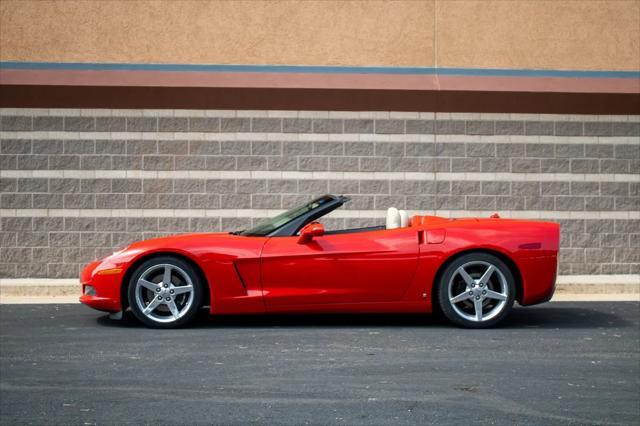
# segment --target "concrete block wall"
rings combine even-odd
[[[323,221],[330,228],[357,227],[383,223],[384,212],[390,205],[420,213],[448,216],[487,216],[497,211],[504,217],[556,220],[562,225],[560,274],[640,274],[640,116],[612,116],[358,112],[256,111],[1,109],[0,114],[0,278],[74,278],[85,263],[138,239],[185,232],[239,230],[304,200],[327,192],[351,196],[352,202]]]

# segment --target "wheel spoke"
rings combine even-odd
[[[159,289],[159,285],[155,283],[151,282],[141,278],[140,280],[139,278],[138,284],[154,292],[155,292],[158,287]]]
[[[172,300],[169,304],[168,302],[168,306],[172,314],[174,319],[178,319],[179,313],[179,311],[175,303],[176,302]]]
[[[161,304],[161,300],[160,300],[156,297],[154,297],[154,298],[146,307],[142,312],[143,312],[143,314],[147,315],[153,311],[157,306]]]
[[[185,293],[189,293],[193,291],[193,286],[191,285],[185,285],[183,286],[178,286],[173,288],[174,292],[174,295],[177,295]]]
[[[471,298],[471,297],[466,289],[465,291],[461,293],[454,297],[450,298],[451,303],[458,303],[460,302],[468,299]]]
[[[456,272],[461,276],[467,285],[468,286],[470,286],[475,283],[474,279],[469,275],[463,267],[459,267]]]
[[[163,280],[161,281],[165,284],[170,284],[171,282],[171,266],[167,265],[166,265],[164,269]]]
[[[481,299],[477,298],[474,301],[475,317],[476,321],[482,321],[483,315],[483,304]]]
[[[505,294],[499,293],[495,291],[487,289],[485,297],[488,298],[492,299],[501,300],[502,301],[507,299],[507,297]]]
[[[482,276],[479,281],[480,283],[486,285],[488,282],[491,276],[496,269],[494,265],[489,265],[489,266],[485,272]]]

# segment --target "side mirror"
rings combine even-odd
[[[312,241],[314,237],[319,237],[324,235],[325,231],[324,226],[320,223],[316,222],[312,222],[301,229],[298,244],[306,244]]]

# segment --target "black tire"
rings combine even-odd
[[[437,300],[440,309],[447,319],[456,325],[467,328],[486,328],[494,326],[504,319],[511,311],[514,303],[516,292],[515,281],[510,269],[502,260],[495,256],[487,253],[479,252],[464,255],[456,259],[449,264],[441,275],[439,280],[436,284]],[[489,264],[495,268],[488,276],[488,281],[484,283],[480,282],[480,278],[489,270]],[[476,312],[481,311],[480,320]],[[455,302],[451,299],[458,300],[458,298],[465,298]],[[465,280],[464,271],[468,276]],[[464,273],[459,268],[463,267]],[[483,291],[488,294],[483,295]]]
[[[128,284],[127,294],[130,307],[135,317],[148,327],[155,328],[174,328],[183,327],[193,320],[203,304],[203,283],[200,275],[191,264],[179,258],[171,256],[159,256],[147,260],[138,266],[133,273]],[[171,283],[164,283],[165,273],[168,266]],[[145,314],[142,305],[149,309],[154,302],[154,308]],[[157,288],[153,286],[153,290],[146,287],[157,283]],[[172,308],[177,308],[178,315],[174,315]],[[139,284],[139,280],[144,277],[146,282]],[[156,296],[163,301],[155,301]],[[156,274],[162,273],[161,278]],[[186,292],[190,285],[191,290]]]

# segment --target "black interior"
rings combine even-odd
[[[353,233],[366,232],[370,231],[383,230],[385,229],[385,226],[379,225],[381,226],[377,226],[365,227],[348,229],[336,230],[327,231],[326,230],[325,235],[341,234]]]
[[[340,207],[351,199],[344,196],[336,196],[328,194],[320,198],[329,199],[315,209],[304,214],[285,224],[268,235],[269,236],[292,236],[297,235],[304,226]]]

